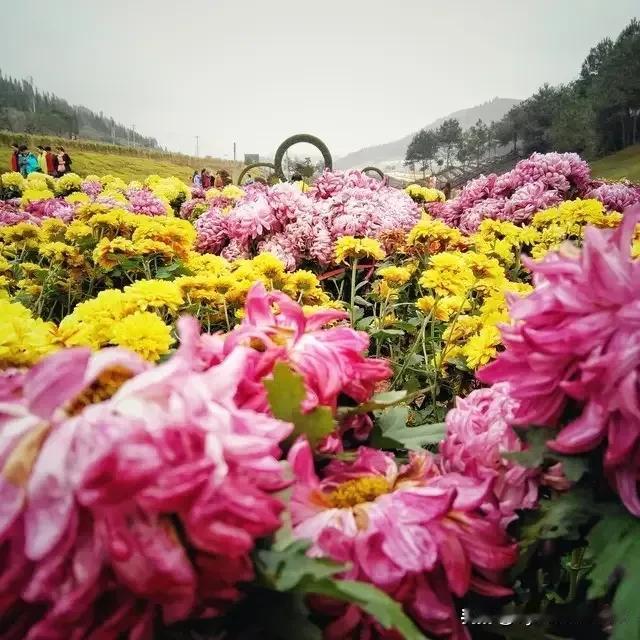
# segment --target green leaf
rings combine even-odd
[[[361,330],[365,330],[369,328],[375,318],[372,316],[366,316],[358,321],[356,324],[356,329]]]
[[[406,335],[404,331],[400,329],[381,329],[373,333],[374,337],[387,336],[401,336]]]
[[[546,442],[554,437],[554,431],[550,429],[536,428],[531,428],[519,431],[520,438],[529,446],[525,451],[509,452],[502,453],[502,457],[516,462],[523,466],[530,468],[535,467],[539,467],[543,462],[547,448]]]
[[[409,408],[405,405],[388,408],[379,414],[376,420],[376,426],[372,438],[372,445],[379,448],[394,449],[421,450],[426,444],[434,444],[442,440],[446,431],[445,423],[431,424],[425,424],[411,427],[407,426],[407,422],[409,414]]]
[[[255,551],[254,558],[257,573],[263,586],[279,592],[294,591],[307,594],[323,595],[356,605],[377,619],[382,626],[398,630],[406,640],[425,640],[425,636],[421,634],[414,624],[404,613],[400,604],[372,585],[359,582],[335,579],[335,575],[344,571],[348,568],[327,559],[307,557],[306,553],[311,543],[305,540],[297,540],[281,550],[270,549]]]
[[[275,417],[293,424],[295,429],[289,439],[294,439],[300,435],[306,435],[312,446],[326,436],[333,432],[335,427],[332,412],[328,407],[322,406],[304,414],[300,408],[306,394],[302,376],[292,371],[290,367],[284,363],[280,362],[274,368],[272,379],[265,379],[263,383],[267,391],[267,395],[272,412]]]
[[[366,307],[373,307],[372,303],[371,303],[364,298],[358,295],[354,297],[354,301],[359,305]]]
[[[345,566],[326,559],[307,557],[306,552],[311,544],[305,540],[296,540],[281,550],[272,549],[259,551],[255,554],[256,566],[264,583],[269,587],[277,591],[289,591],[300,587],[303,582],[310,580],[315,581],[330,577],[345,570]]]
[[[358,407],[358,413],[365,413],[386,408],[403,402],[408,395],[406,390],[401,390],[399,391],[394,391],[382,392],[374,395],[368,402],[364,403]]]
[[[640,521],[621,507],[612,512],[605,511],[601,520],[593,528],[588,537],[589,546],[594,565],[589,575],[591,583],[588,593],[588,598],[599,598],[605,596],[619,579],[613,598],[612,609],[614,622],[611,640],[628,640],[640,638],[640,607],[638,607],[638,597],[640,593]]]
[[[383,592],[370,584],[355,581],[343,580],[325,580],[308,586],[307,592],[331,597],[358,605],[361,609],[377,619],[384,628],[397,630],[405,640],[426,640],[426,638],[404,612],[400,604]]]
[[[587,471],[589,467],[588,459],[583,456],[565,456],[557,454],[552,454],[551,458],[562,463],[563,472],[569,481],[574,482],[578,482]]]
[[[562,462],[564,474],[572,482],[578,482],[589,468],[588,459],[583,456],[564,456],[548,448],[547,442],[555,437],[556,431],[549,429],[537,427],[519,431],[520,438],[528,445],[527,450],[515,452],[503,452],[502,457],[514,461],[523,466],[530,468],[540,467],[546,461]]]
[[[571,540],[580,539],[580,528],[591,520],[598,513],[592,502],[590,493],[587,489],[578,487],[571,491],[559,494],[550,499],[542,499],[537,510],[523,513],[521,519],[523,523],[521,534],[521,543],[524,548],[542,539],[550,539],[565,538]]]

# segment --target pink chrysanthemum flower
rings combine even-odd
[[[288,455],[296,478],[291,501],[291,511],[294,536],[312,541],[310,553],[350,564],[346,578],[371,582],[402,604],[406,612],[426,631],[458,640],[470,638],[459,619],[453,599],[473,590],[483,594],[497,596],[508,594],[508,590],[499,585],[499,572],[513,564],[517,553],[500,525],[485,518],[479,508],[489,497],[491,480],[483,482],[454,473],[442,474],[430,453],[412,454],[408,464],[400,465],[391,454],[363,447],[358,450],[356,460],[350,463],[333,461],[325,468],[321,480],[316,474],[310,447],[306,441],[298,440]],[[337,618],[325,631],[325,638],[336,639],[370,637],[371,620],[353,605],[338,608]],[[336,612],[332,607],[326,613]]]
[[[509,385],[503,383],[474,391],[464,398],[457,398],[455,408],[449,411],[446,417],[447,434],[440,447],[443,466],[446,470],[458,472],[466,476],[478,478],[481,482],[493,478],[492,489],[496,499],[497,514],[505,526],[516,517],[515,510],[534,508],[537,502],[538,492],[537,471],[525,468],[518,464],[503,457],[502,453],[522,450],[523,446],[512,426],[517,403],[509,393]],[[490,512],[494,506],[490,503]]]
[[[154,195],[152,191],[146,188],[140,189],[127,189],[126,194],[129,201],[129,210],[137,214],[156,216],[167,215],[167,207],[160,198]]]
[[[635,204],[640,203],[640,187],[635,187],[621,183],[603,183],[598,186],[595,186],[588,191],[585,196],[587,198],[593,198],[598,200],[603,203],[607,210],[612,210],[621,212],[626,208]]]
[[[538,262],[528,261],[527,265],[534,274],[535,289],[527,298],[511,298],[510,315],[514,323],[503,329],[503,342],[506,349],[496,360],[477,374],[483,382],[508,381],[511,386],[511,393],[519,402],[514,418],[516,424],[560,427],[560,431],[550,446],[561,453],[570,454],[584,453],[605,444],[604,468],[628,509],[636,516],[640,516],[640,500],[637,487],[640,469],[640,261],[630,259],[630,244],[640,213],[640,204],[625,211],[621,226],[614,231],[586,227],[582,251],[570,245]],[[580,415],[564,424],[565,411],[570,407]]]
[[[220,364],[204,368],[198,365],[216,341],[200,340],[193,319],[179,321],[184,344],[174,358],[153,369],[134,355],[110,349],[91,355],[85,349],[65,350],[46,359],[13,384],[14,389],[0,401],[0,557],[4,566],[0,586],[0,628],[7,639],[89,638],[151,640],[158,617],[168,624],[197,614],[217,615],[240,596],[239,584],[254,578],[249,555],[258,538],[271,534],[279,527],[282,504],[273,494],[286,484],[279,461],[279,442],[291,432],[291,425],[237,406],[234,399],[249,362],[250,350],[241,347],[228,354]]]
[[[84,180],[81,185],[82,192],[94,198],[98,196],[102,192],[103,188],[102,183],[99,181]]]
[[[284,361],[303,377],[307,395],[302,408],[309,411],[321,404],[336,410],[341,394],[360,403],[370,398],[377,383],[389,377],[391,371],[387,361],[365,357],[369,342],[368,334],[343,326],[324,328],[327,323],[347,318],[345,312],[329,310],[305,315],[301,306],[279,291],[267,292],[261,283],[256,283],[248,293],[243,321],[225,340],[225,351],[229,352],[239,345],[253,345],[252,368],[239,388],[238,404],[260,411],[269,411],[263,379],[270,376],[276,363]],[[371,426],[365,415],[362,420],[344,426],[344,430],[354,430],[357,437],[365,439]]]
[[[224,246],[228,243],[229,237],[227,227],[227,218],[220,209],[212,205],[208,211],[199,217],[194,224],[197,234],[196,247],[199,252],[219,253]]]

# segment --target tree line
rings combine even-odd
[[[81,106],[75,106],[53,94],[39,91],[32,82],[17,79],[4,75],[0,72],[0,130],[57,136],[65,138],[81,137],[113,144],[135,146],[156,149],[159,145],[155,138],[144,136],[110,118]]]
[[[640,21],[634,18],[615,40],[605,38],[591,49],[583,63],[578,78],[572,82],[558,86],[544,85],[533,95],[512,108],[501,121],[487,124],[480,120],[464,132],[457,120],[446,120],[436,130],[422,130],[415,135],[407,150],[405,164],[432,173],[439,167],[479,168],[488,158],[509,154],[528,155],[535,151],[575,151],[589,158],[607,154],[640,142]]]

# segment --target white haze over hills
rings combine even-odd
[[[398,140],[374,146],[364,148],[334,160],[334,167],[338,169],[362,168],[373,165],[383,169],[396,170],[401,169],[409,143],[417,132],[414,132]],[[435,129],[446,119],[454,118],[458,120],[462,128],[466,129],[473,125],[480,119],[489,124],[493,121],[499,121],[511,108],[519,103],[519,99],[497,98],[483,104],[451,113],[432,122],[424,128],[429,129]]]

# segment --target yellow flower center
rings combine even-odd
[[[378,497],[389,492],[390,488],[388,481],[383,476],[363,476],[363,477],[347,481],[341,484],[333,491],[325,496],[331,506],[337,508],[344,508],[353,507],[360,504],[373,501]]]
[[[125,368],[120,366],[115,366],[104,370],[95,381],[70,402],[67,410],[70,415],[75,415],[79,413],[87,406],[105,401],[112,397],[125,382],[133,376],[132,372]]]

